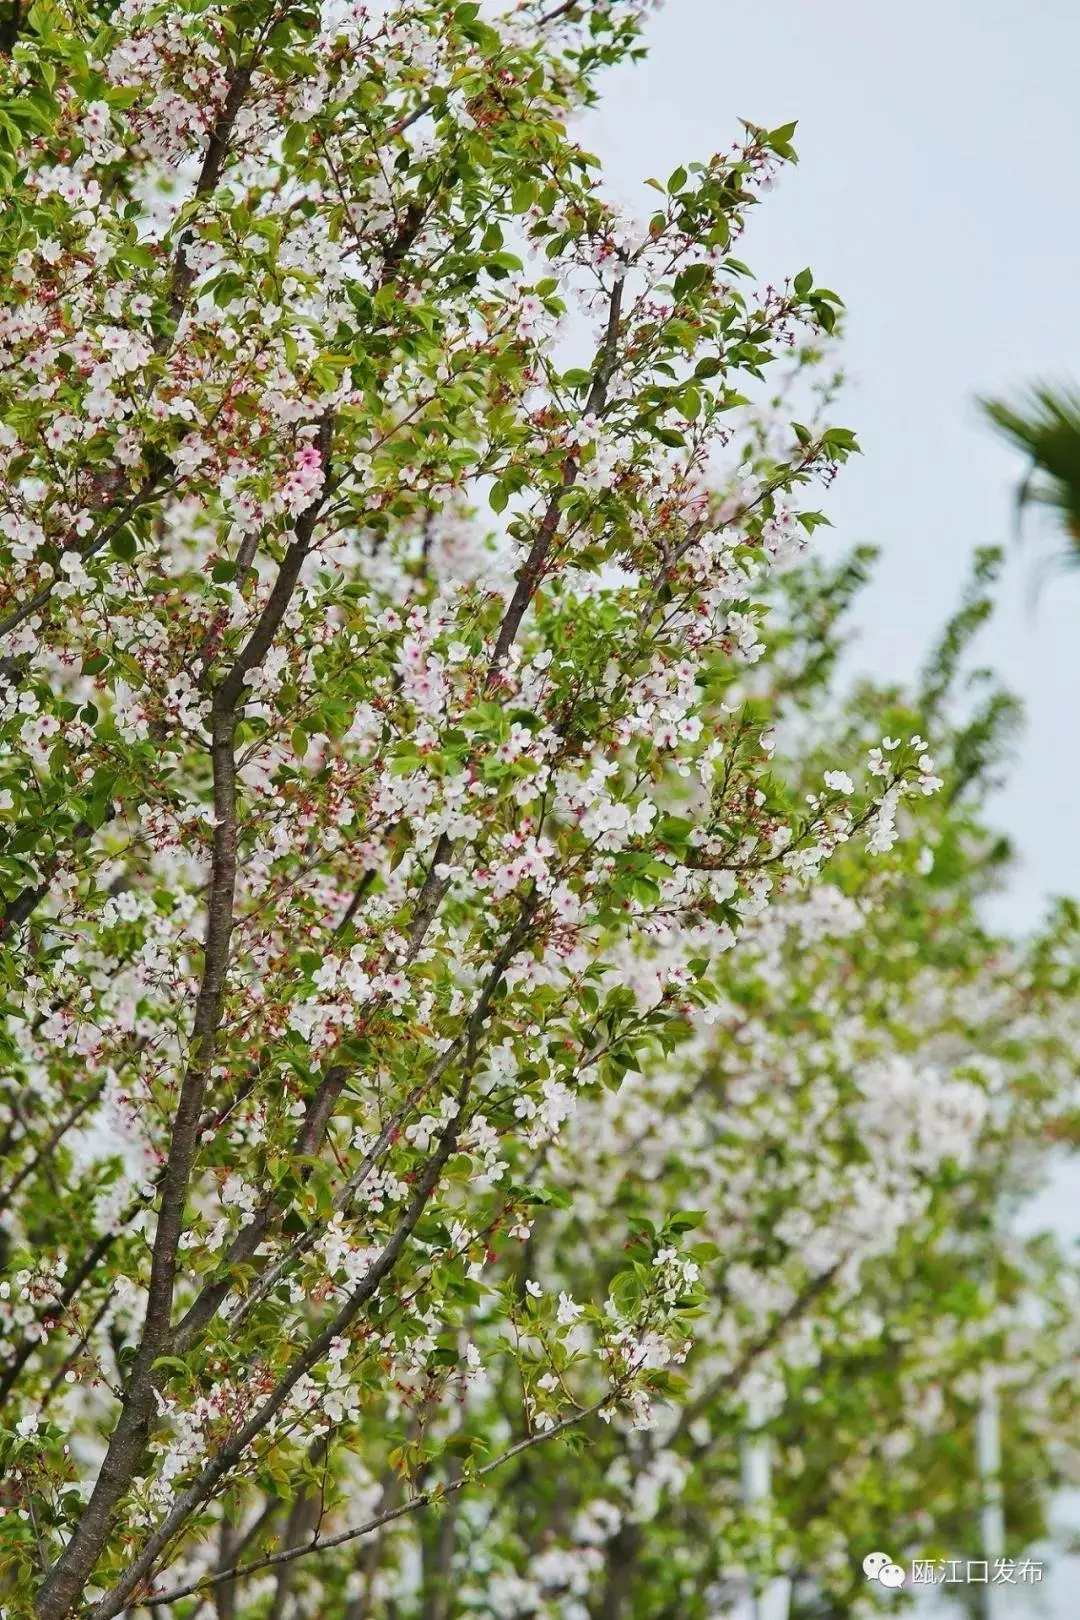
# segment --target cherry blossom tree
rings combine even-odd
[[[689,1283],[698,1293],[693,1345],[677,1374],[630,1423],[595,1424],[570,1473],[552,1457],[521,1462],[520,1484],[462,1528],[454,1578],[491,1567],[499,1596],[482,1614],[714,1617],[780,1571],[794,1581],[796,1617],[876,1613],[860,1561],[881,1545],[905,1562],[981,1557],[974,1428],[986,1372],[993,1370],[1007,1413],[1006,1514],[1015,1571],[1043,1532],[1050,1489],[1076,1477],[1077,1268],[1047,1236],[1025,1242],[1012,1235],[1007,1213],[1036,1183],[1050,1143],[1075,1137],[1077,917],[1071,906],[1054,910],[1042,934],[1022,948],[987,935],[977,905],[999,878],[1004,851],[980,813],[1016,719],[1013,702],[984,677],[972,692],[959,655],[989,610],[986,584],[999,559],[989,553],[914,693],[863,689],[830,726],[821,717],[836,649],[820,633],[858,575],[858,558],[831,577],[806,571],[792,581],[795,611],[773,629],[767,663],[787,779],[812,788],[825,759],[858,755],[885,717],[891,732],[921,723],[932,735],[948,788],[920,817],[919,838],[870,858],[848,846],[811,891],[779,898],[745,924],[720,973],[695,980],[696,1029],[672,1056],[583,1101],[552,1154],[558,1192],[533,1219],[523,1300],[531,1322],[612,1290],[622,1301],[660,1264],[687,1267],[671,1245],[691,1232]],[[770,1513],[746,1511],[738,1440],[752,1424],[772,1441],[774,1497]],[[813,716],[813,751],[792,761],[791,749],[804,716]],[[628,1276],[620,1255],[627,1227],[636,1266]],[[657,966],[627,959],[627,981]]]
[[[639,54],[643,6],[632,0],[486,6],[442,0],[343,5],[36,2],[11,8],[2,36],[0,303],[0,961],[3,983],[0,1389],[4,1473],[0,1595],[10,1615],[407,1615],[624,1613],[659,1555],[632,1503],[703,1500],[753,1374],[809,1425],[797,1369],[820,1357],[825,1381],[889,1319],[927,1323],[902,1375],[952,1392],[964,1370],[931,1307],[933,1265],[995,1174],[1019,1111],[1034,1157],[1072,1071],[1061,979],[1068,928],[1033,968],[990,948],[974,920],[973,871],[994,864],[960,791],[979,774],[1001,704],[958,729],[938,713],[952,668],[915,705],[875,693],[840,726],[820,724],[842,578],[786,573],[824,517],[809,503],[856,446],[813,381],[840,302],[807,272],[762,289],[735,253],[748,209],[791,151],[792,128],[745,128],[737,146],[670,176],[642,224],[618,214],[568,124],[606,67]],[[801,1497],[786,1531],[819,1581],[836,1565],[832,1542]],[[726,1486],[709,1523],[716,1558],[740,1556]],[[869,1397],[852,1468],[872,1468]],[[1011,1330],[1004,1302],[965,1342]],[[1034,1368],[1017,1305],[1012,1366]],[[706,1605],[721,1569],[692,1575]],[[918,826],[939,840],[928,872]],[[948,759],[947,798],[928,742]]]

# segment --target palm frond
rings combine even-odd
[[[1068,558],[1071,565],[1080,565],[1080,388],[1037,384],[1015,405],[999,400],[984,398],[978,401],[985,415],[1003,438],[1028,457],[1032,467],[1016,493],[1018,517],[1031,501],[1054,509],[1067,532],[1069,545]]]

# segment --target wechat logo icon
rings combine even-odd
[[[867,1555],[863,1561],[863,1571],[867,1578],[887,1588],[899,1588],[904,1584],[906,1577],[904,1568],[892,1561],[891,1556],[884,1552],[876,1551]]]

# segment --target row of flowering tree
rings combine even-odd
[[[747,128],[739,146],[671,176],[641,226],[613,211],[566,124],[604,67],[638,53],[642,6],[625,0],[331,4],[38,0],[4,24],[0,112],[0,968],[3,978],[0,1090],[0,1602],[8,1616],[375,1617],[715,1615],[748,1568],[794,1570],[808,1601],[850,1612],[864,1542],[927,1548],[967,1529],[972,1380],[991,1358],[1014,1392],[1007,1415],[1026,1483],[1010,1519],[1021,1545],[1039,1530],[1040,1491],[1067,1467],[1071,1277],[1047,1250],[1012,1254],[990,1218],[1003,1187],[1071,1127],[1073,920],[1064,912],[1027,955],[985,937],[975,907],[999,860],[976,805],[1009,705],[955,697],[960,646],[985,609],[977,592],[953,624],[919,694],[863,693],[844,711],[830,687],[839,612],[860,570],[800,571],[816,495],[855,446],[811,381],[839,304],[806,273],[762,291],[736,253],[746,211],[791,148],[791,129]],[[752,1395],[778,1444],[778,1522],[749,1525],[737,1502],[734,1445]]]

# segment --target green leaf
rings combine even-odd
[[[114,554],[122,560],[128,562],[133,561],[136,555],[137,548],[135,536],[127,526],[116,532],[110,539],[110,548]]]

